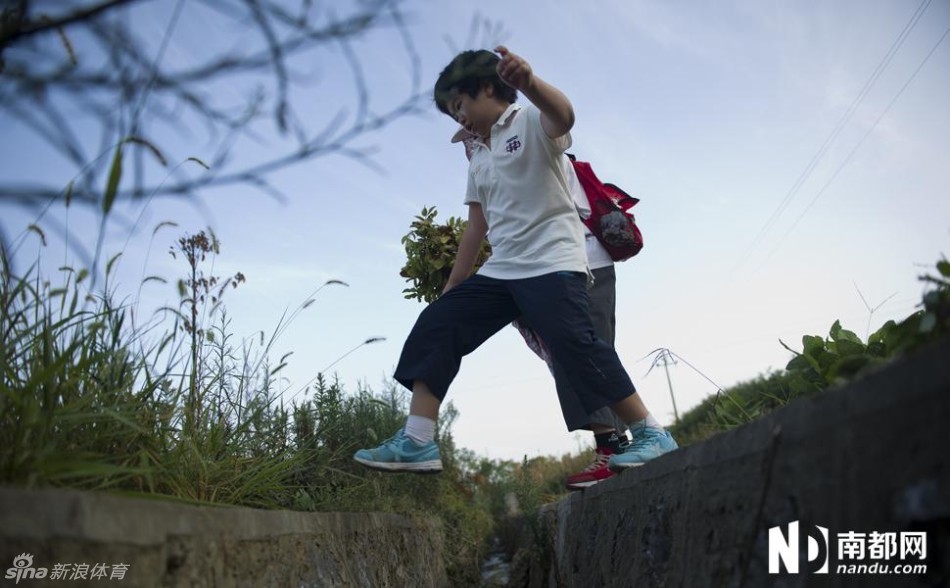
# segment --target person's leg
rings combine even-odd
[[[450,384],[457,374],[463,357],[469,354],[504,326],[516,318],[519,312],[509,292],[506,281],[475,275],[446,293],[423,310],[406,340],[393,377],[413,393],[416,410],[432,412],[446,395]],[[418,380],[424,383],[424,387],[417,387],[414,382]]]
[[[634,391],[634,387],[611,345],[595,335],[590,316],[586,275],[575,272],[558,272],[527,279],[512,281],[512,293],[527,322],[545,343],[558,370],[562,370],[566,380],[572,387],[586,424],[588,415],[603,407],[624,401]],[[576,429],[578,424],[571,422],[567,413],[565,421],[570,429]]]
[[[563,372],[563,368],[556,364],[552,370],[555,376],[556,387],[566,421],[585,421],[583,425],[578,427],[591,430],[594,437],[594,446],[591,462],[579,472],[566,476],[565,485],[570,490],[584,489],[612,477],[615,473],[607,467],[610,456],[621,453],[628,440],[626,433],[626,424],[608,407],[601,408],[588,415],[579,416],[580,404],[576,394]],[[594,285],[588,289],[589,299],[589,313],[595,335],[613,346],[615,337],[616,278],[613,265],[592,270]]]
[[[629,378],[612,346],[594,335],[589,314],[585,277],[577,273],[559,272],[526,280],[515,281],[512,291],[527,320],[546,343],[555,361],[561,364],[585,411],[589,414],[607,405],[630,427],[634,440],[621,456],[613,456],[610,461],[611,467],[622,468],[635,466],[675,448],[675,443],[669,435],[650,414]]]
[[[569,475],[565,480],[565,486],[570,490],[579,490],[589,487],[612,477],[614,473],[609,467],[609,460],[613,455],[622,454],[629,441],[625,433],[612,426],[599,425],[592,423],[591,428],[594,434],[595,445],[590,463],[580,471]]]
[[[565,486],[570,490],[580,490],[594,485],[613,476],[614,472],[608,466],[609,458],[613,455],[620,453],[628,440],[626,436],[626,425],[607,407],[601,408],[590,414],[586,414],[563,369],[559,364],[554,364],[551,369],[555,379],[555,385],[561,405],[562,412],[570,430],[579,429],[588,429],[593,432],[595,443],[591,462],[581,470],[566,477]],[[578,426],[571,426],[574,422]]]
[[[593,285],[589,290],[589,312],[593,328],[597,337],[609,343],[611,347],[615,347],[616,279],[615,269],[613,265],[592,270],[594,281]],[[600,434],[608,434],[613,431],[617,431],[618,437],[626,438],[626,424],[609,408],[605,407],[597,410],[590,415],[591,428],[595,435]]]
[[[353,458],[363,465],[386,471],[407,471],[422,473],[441,471],[441,460],[438,448],[433,440],[439,408],[460,366],[462,357],[470,353],[519,314],[504,281],[473,276],[428,306],[420,315],[404,346],[393,378],[412,391],[409,416],[405,427],[377,448],[358,450]]]
[[[626,425],[614,412],[605,406],[591,413],[584,409],[562,366],[553,360],[551,369],[555,380],[555,385],[564,419],[570,431],[581,429],[589,429],[595,433],[608,433],[615,430],[621,435],[625,435]],[[588,308],[591,324],[596,336],[613,346],[615,329],[615,275],[613,266],[593,270],[594,284],[588,291],[589,304]]]
[[[415,415],[434,420],[437,418],[441,403],[441,400],[433,394],[427,384],[423,381],[415,378],[412,383],[412,396],[410,406],[410,415]]]
[[[608,342],[612,347],[615,343],[616,281],[615,266],[609,266],[592,270],[594,282],[589,291],[589,312],[594,330],[598,337]]]

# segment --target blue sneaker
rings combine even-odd
[[[354,460],[368,467],[388,472],[439,473],[443,470],[439,449],[435,442],[431,441],[421,446],[405,435],[404,429],[400,429],[395,435],[376,448],[370,449],[360,449],[354,455]]]
[[[631,430],[632,441],[624,448],[622,453],[613,455],[608,462],[608,467],[613,470],[619,470],[641,466],[653,459],[678,448],[677,444],[668,431],[644,426],[637,431]]]

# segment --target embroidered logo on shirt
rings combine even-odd
[[[522,147],[522,143],[517,135],[507,139],[505,148],[506,152],[510,154],[515,152]]]

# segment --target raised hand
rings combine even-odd
[[[499,46],[495,47],[495,52],[502,58],[495,69],[502,81],[516,89],[523,92],[530,87],[533,82],[534,76],[532,69],[525,59],[511,52],[504,46]]]

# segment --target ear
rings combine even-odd
[[[485,82],[482,87],[482,91],[486,94],[484,95],[489,98],[493,98],[495,94],[495,87],[491,83]]]

